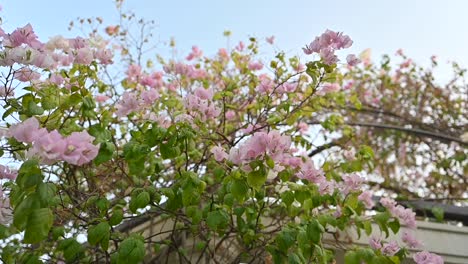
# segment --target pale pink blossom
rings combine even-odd
[[[110,99],[111,98],[105,95],[96,95],[95,98],[96,102],[101,103],[102,103]]]
[[[303,134],[307,133],[309,128],[308,124],[303,122],[299,122],[301,123],[298,123],[297,127],[300,133]]]
[[[364,179],[356,173],[352,173],[344,176],[343,175],[342,189],[342,193],[345,195],[349,194],[351,192],[358,191],[361,187],[362,182],[363,184]]]
[[[384,255],[391,256],[395,255],[400,249],[396,241],[391,241],[391,242],[384,244],[382,248],[382,252]]]
[[[416,248],[422,246],[422,243],[414,237],[414,235],[407,231],[404,231],[401,237],[403,242],[411,248]]]
[[[149,89],[151,90],[146,90],[141,92],[141,97],[145,105],[149,106],[153,105],[155,101],[159,99],[160,96],[157,90],[155,89]]]
[[[37,39],[37,35],[35,34],[31,24],[28,23],[27,25],[21,28],[18,28],[15,30],[9,35],[4,40],[3,46],[8,47],[17,47],[23,44],[25,44],[33,48],[37,49],[42,47],[44,45]]]
[[[366,190],[367,191],[364,191],[358,196],[358,200],[362,202],[364,202],[363,203],[367,209],[372,209],[374,207],[375,203],[372,198],[372,194],[371,192]]]
[[[424,251],[416,253],[413,257],[413,259],[416,263],[417,264],[443,264],[444,262],[443,258],[441,256],[425,251]]]
[[[318,183],[324,180],[324,173],[321,169],[317,169],[314,164],[314,163],[311,159],[307,159],[301,166],[299,171],[296,174],[297,177],[301,179],[305,179],[311,182]]]
[[[47,133],[47,130],[43,129],[44,128],[40,129],[39,122],[35,117],[31,117],[21,123],[13,125],[9,128],[9,132],[12,137],[21,142],[30,143],[34,141],[39,137],[40,137]]]
[[[190,60],[188,61],[202,57],[203,53],[197,46],[192,46],[192,51],[186,58],[186,60]]]
[[[319,95],[324,95],[330,93],[339,92],[341,89],[340,85],[337,83],[324,83],[321,88],[317,93]]]
[[[132,81],[137,81],[135,80],[139,79],[142,74],[141,70],[141,66],[136,64],[131,64],[128,68],[126,72],[127,76],[128,79]]]
[[[255,71],[257,70],[261,70],[263,68],[263,64],[261,62],[257,61],[258,62],[249,62],[248,66],[249,70]]]
[[[76,51],[75,60],[74,62],[78,64],[88,65],[89,64],[94,60],[94,57],[92,49],[85,47],[84,47],[77,50]]]
[[[243,51],[245,47],[245,45],[241,40],[235,48],[237,51]]]
[[[55,162],[61,158],[65,151],[67,146],[66,142],[62,136],[57,130],[52,130],[54,131],[49,132],[38,138],[36,140],[33,145],[32,154],[39,155],[41,158],[43,163],[47,164],[51,164]]]
[[[232,110],[228,110],[225,115],[225,116],[227,120],[231,120],[235,119],[236,115],[236,113]]]
[[[0,179],[4,179],[15,180],[18,174],[17,170],[14,170],[6,166],[0,164]]]
[[[20,80],[18,81],[26,82],[36,80],[38,80],[41,76],[40,74],[28,68],[24,67],[19,70],[17,70],[14,74],[15,79]]]
[[[99,151],[99,145],[94,145],[92,142],[94,141],[94,137],[90,136],[85,130],[81,132],[74,132],[66,138],[66,147],[65,152],[60,157],[65,161],[71,164],[79,166],[86,164],[93,160],[97,155]]]
[[[347,63],[350,66],[354,66],[360,63],[362,61],[357,57],[355,56],[357,55],[351,54],[346,57]]]
[[[272,45],[273,45],[275,40],[275,36],[269,36],[271,37],[266,37],[266,42]]]
[[[221,146],[215,146],[211,148],[211,153],[213,154],[216,161],[221,162],[225,159],[228,159],[229,157],[229,156]]]
[[[372,236],[369,240],[369,244],[373,249],[378,250],[381,248],[382,248],[381,239],[378,237]]]

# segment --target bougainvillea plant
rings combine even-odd
[[[223,241],[234,240],[240,251],[228,262],[333,263],[335,248],[325,241],[351,229],[369,236],[378,228],[380,236],[371,236],[368,247],[347,246],[346,263],[397,263],[410,256],[418,263],[444,263],[440,257],[428,252],[410,253],[409,249],[422,247],[411,231],[399,232],[401,224],[410,229],[416,228],[415,213],[386,196],[380,200],[381,207],[376,207],[367,177],[378,164],[371,147],[358,143],[343,152],[343,158],[332,157],[319,163],[310,157],[309,150],[313,149],[312,138],[321,133],[336,133],[348,117],[339,112],[325,113],[330,107],[354,105],[358,108],[369,95],[359,89],[351,97],[343,86],[350,76],[344,73],[364,71],[365,67],[356,55],[347,55],[345,63],[339,60],[339,53],[353,44],[351,37],[329,29],[303,48],[307,61],[278,52],[271,60],[261,60],[258,55],[259,41],[254,37],[230,50],[221,48],[214,56],[206,56],[197,46],[182,60],[159,58],[154,62],[142,63],[141,46],[132,46],[128,40],[131,33],[125,25],[109,26],[103,31],[96,30],[86,37],[66,38],[58,36],[42,42],[29,24],[10,32],[0,30],[1,100],[2,109],[1,154],[5,161],[0,167],[0,218],[1,258],[4,263],[98,263],[137,263],[152,255],[175,253],[183,263],[197,263],[203,258],[193,259],[191,254],[214,260],[223,253]],[[119,226],[137,219],[142,215],[155,215],[173,221],[170,230],[148,236],[138,232],[121,232]],[[197,246],[188,248],[176,238],[183,233],[195,239]],[[307,126],[320,114],[320,130]],[[350,137],[357,132],[347,127],[339,133]],[[115,74],[112,64],[125,69],[123,75]],[[388,238],[391,233],[400,234],[402,243]],[[125,15],[122,20],[133,20],[133,15]],[[265,43],[273,43],[275,38],[269,37]]]

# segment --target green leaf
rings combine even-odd
[[[245,198],[246,197],[249,190],[249,188],[247,184],[244,180],[233,180],[232,184],[231,185],[231,192],[235,199],[242,202]]]
[[[22,99],[23,113],[28,116],[41,115],[44,113],[44,109],[40,107],[36,104],[34,96],[31,94],[25,94]]]
[[[436,206],[431,209],[432,214],[433,214],[437,221],[442,222],[443,222],[444,218],[444,211],[442,207],[441,207]]]
[[[53,223],[54,217],[52,211],[48,208],[41,208],[30,211],[32,212],[29,214],[28,221],[26,227],[24,236],[23,243],[38,243],[45,239],[48,235]]]
[[[98,154],[94,160],[94,163],[97,165],[101,164],[110,160],[111,160],[115,151],[115,145],[109,142],[104,142],[100,144],[99,154],[98,152]]]
[[[363,222],[364,229],[368,237],[369,236],[372,234],[372,226],[371,222],[367,221]]]
[[[35,210],[40,208],[40,202],[36,195],[30,195],[20,202],[14,209],[13,222],[14,226],[18,228],[20,230],[24,230],[26,227],[28,223],[29,215]]]
[[[207,226],[213,230],[218,230],[223,229],[227,227],[229,223],[229,215],[223,210],[215,210],[217,211],[212,211],[208,213],[206,220]]]
[[[273,159],[270,156],[266,155],[266,158],[265,156],[267,166],[272,169],[275,167],[275,163]]]
[[[361,263],[359,257],[355,251],[347,251],[345,255],[344,263],[349,264],[359,264]]]
[[[306,231],[309,238],[312,242],[316,244],[320,242],[321,236],[324,231],[325,231],[322,225],[315,219],[313,219],[307,226]]]
[[[145,250],[145,245],[143,240],[141,236],[133,236],[124,240],[120,245],[118,252],[117,264],[140,263],[144,259],[146,251]]]
[[[28,189],[34,187],[38,184],[42,182],[43,178],[38,162],[35,160],[26,160],[28,161],[24,162],[20,168],[16,182],[22,189]]]
[[[286,253],[291,246],[295,243],[296,239],[296,234],[295,230],[289,228],[285,228],[277,235],[276,239],[276,243],[279,249],[285,253]]]
[[[356,253],[359,259],[359,260],[363,260],[367,263],[369,263],[374,258],[375,254],[373,250],[369,248],[359,248]]]
[[[294,201],[295,199],[295,195],[290,191],[286,191],[282,193],[281,196],[282,201],[289,207]]]
[[[389,226],[391,230],[392,230],[394,234],[397,234],[400,228],[400,224],[398,220],[396,219],[392,220],[394,221],[388,223],[388,228]]]
[[[266,181],[267,177],[267,172],[263,165],[262,165],[257,168],[257,169],[252,171],[248,173],[247,177],[247,181],[248,185],[256,190],[260,190],[260,189]]]
[[[123,210],[121,209],[115,209],[112,214],[112,215],[109,220],[109,224],[113,226],[117,225],[121,223],[123,219]]]
[[[82,245],[73,238],[71,238],[60,241],[59,244],[57,248],[58,250],[63,252],[64,259],[68,262],[73,262],[77,260],[81,257],[84,252],[84,249]]]
[[[303,263],[299,257],[296,253],[291,252],[291,253],[288,254],[288,263],[291,264],[299,264]]]
[[[108,243],[110,235],[111,226],[106,222],[101,222],[99,224],[89,228],[88,233],[88,240],[89,244],[93,245],[97,245],[99,242],[105,251],[107,248]]]
[[[132,198],[129,205],[130,209],[133,213],[136,213],[137,209],[143,208],[147,206],[150,202],[150,196],[148,192],[145,191],[140,193],[135,197],[132,197]]]

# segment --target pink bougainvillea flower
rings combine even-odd
[[[388,243],[385,243],[382,248],[382,253],[388,256],[392,256],[396,254],[400,249],[396,241],[392,241]]]
[[[85,131],[80,132],[73,132],[69,137],[65,138],[66,142],[66,148],[64,152],[61,156],[61,159],[71,164],[79,166],[83,165],[90,162],[97,156],[99,149],[99,145],[92,144],[95,138],[91,136]]]
[[[263,68],[263,64],[262,63],[258,61],[259,62],[249,62],[248,67],[249,69],[253,71],[260,70]]]
[[[226,159],[228,159],[229,156],[221,146],[215,146],[211,148],[211,153],[213,154],[216,161],[221,162]]]
[[[401,237],[403,242],[411,248],[416,248],[422,246],[422,243],[414,237],[414,235],[407,231],[404,231]]]
[[[350,66],[354,66],[360,63],[362,61],[357,57],[355,56],[357,55],[351,54],[346,57],[347,63]]]
[[[358,197],[358,200],[364,203],[365,207],[368,209],[372,209],[374,207],[375,203],[372,199],[372,194],[371,192],[366,190],[367,191],[363,191]]]
[[[372,236],[369,240],[369,244],[373,249],[378,250],[381,248],[382,248],[381,239],[378,237]]]
[[[424,251],[416,253],[413,257],[413,260],[418,264],[443,264],[444,262],[443,258],[441,256],[425,251]]]
[[[12,170],[12,169],[6,166],[2,165],[0,165],[0,179],[4,179],[15,180],[18,174],[19,173],[15,170]]]
[[[269,36],[271,37],[266,37],[266,42],[272,45],[273,43],[274,45],[275,37],[276,36]]]
[[[16,124],[11,126],[9,130],[10,135],[20,142],[30,143],[34,141],[39,137],[43,136],[47,133],[47,129],[40,128],[39,121],[34,117],[32,117],[18,124]]]

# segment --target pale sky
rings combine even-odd
[[[192,45],[197,45],[204,50],[206,54],[214,54],[218,48],[227,46],[222,34],[225,29],[233,32],[231,44],[235,44],[239,40],[246,40],[250,35],[262,38],[272,35],[276,35],[276,46],[292,55],[301,54],[301,48],[327,29],[342,31],[353,39],[354,43],[349,52],[357,53],[371,47],[374,58],[378,59],[383,54],[393,55],[398,48],[403,48],[407,54],[418,62],[428,65],[430,55],[436,55],[443,61],[454,60],[468,67],[468,0],[448,0],[444,1],[428,0],[393,0],[389,1],[363,0],[350,1],[326,0],[319,1],[309,0],[241,0],[233,1],[211,0],[164,0],[127,0],[125,7],[148,20],[155,19],[157,26],[155,35],[160,39],[165,41],[175,36],[179,52],[188,53]],[[8,0],[0,2],[3,7],[1,14],[6,32],[30,22],[42,41],[46,41],[49,37],[59,34],[70,36],[77,35],[67,31],[68,22],[78,17],[102,16],[106,23],[114,24],[118,16],[111,0],[82,0],[78,1],[56,0]],[[168,50],[161,46],[157,52],[164,54]]]

